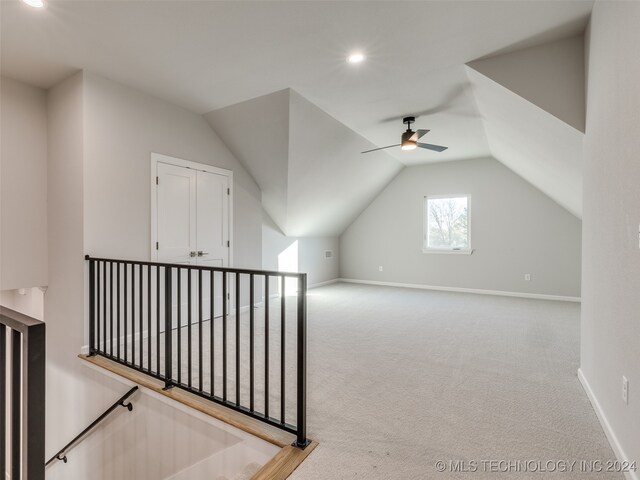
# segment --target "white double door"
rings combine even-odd
[[[157,216],[157,240],[156,249],[158,262],[224,267],[229,266],[230,248],[230,201],[230,176],[220,173],[158,162],[156,174]],[[181,324],[186,326],[188,315],[188,281],[191,274],[192,293],[191,298],[192,322],[196,322],[200,318],[198,293],[202,291],[202,318],[206,320],[211,318],[211,282],[210,272],[203,270],[201,289],[198,283],[200,277],[197,270],[190,272],[184,269],[181,274]],[[221,272],[214,275],[214,317],[222,315],[222,303]],[[178,302],[174,301],[173,321],[176,326]],[[176,293],[178,279],[175,275],[173,289]]]

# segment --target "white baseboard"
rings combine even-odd
[[[577,375],[579,380],[582,385],[585,392],[591,403],[610,444],[618,461],[623,462],[629,462],[635,460],[628,458],[618,440],[588,381],[580,368],[577,371]],[[625,472],[625,477],[629,480],[640,480],[640,477],[637,470],[636,472]]]
[[[342,279],[336,278],[330,280],[313,284],[307,286],[308,289],[311,289],[320,287],[328,285],[339,282]]]
[[[455,287],[448,287],[403,283],[341,278],[337,280],[341,282],[395,287],[454,292],[514,297],[536,299],[576,302],[580,302],[582,298],[578,297],[564,296],[518,292],[490,290]]]

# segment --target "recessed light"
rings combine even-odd
[[[42,0],[22,0],[24,3],[32,7],[37,8],[43,8],[44,6],[44,1]]]
[[[364,54],[360,53],[353,53],[347,57],[347,62],[350,63],[359,63],[364,62],[365,58]]]

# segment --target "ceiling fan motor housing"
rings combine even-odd
[[[411,137],[415,134],[413,133],[415,132],[410,129],[406,129],[408,130],[404,132],[403,131],[401,144],[403,145],[412,144],[416,144],[416,140],[411,140]]]

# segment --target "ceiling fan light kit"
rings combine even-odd
[[[414,150],[418,147],[438,152],[441,152],[449,148],[442,146],[417,142],[420,138],[430,131],[426,129],[420,129],[413,131],[410,124],[415,123],[415,117],[409,116],[404,118],[402,123],[407,125],[407,130],[401,134],[401,142],[402,143],[365,151],[361,153],[367,153],[394,147],[400,146],[403,151],[407,151]]]

